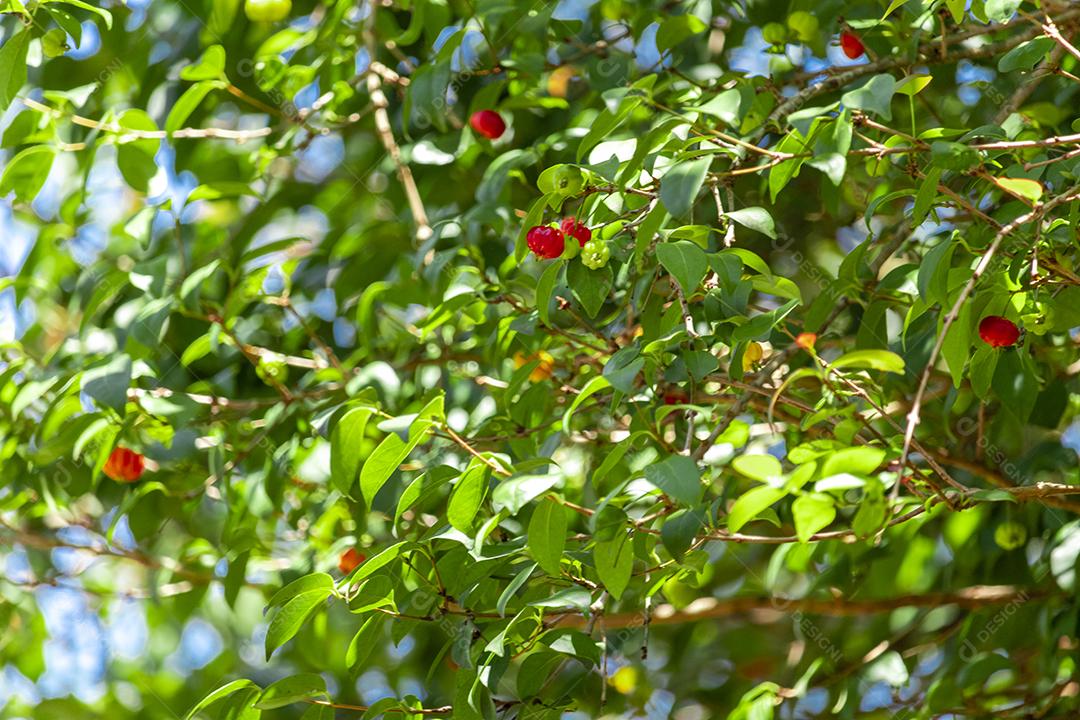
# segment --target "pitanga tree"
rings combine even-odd
[[[1077,712],[1078,425],[1080,98],[1080,6],[1049,0],[751,2],[411,0],[377,2],[5,0],[0,51],[4,278],[0,280],[0,556],[0,716],[43,718],[553,718],[1074,717]]]

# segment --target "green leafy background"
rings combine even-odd
[[[0,716],[14,718],[559,718],[1076,717],[1077,705],[1078,409],[1080,94],[1080,7],[1014,0],[851,2],[397,0],[379,3],[296,0],[282,22],[250,22],[239,0],[105,3],[0,1],[0,129]],[[527,251],[527,229],[577,216],[612,253],[607,266],[591,270],[577,256],[542,262]],[[119,485],[100,472],[117,444],[145,454],[149,469],[137,484]],[[992,314],[1024,329],[1016,347],[991,349],[977,329]],[[473,133],[467,120],[478,109],[498,110],[509,130],[494,142]],[[840,31],[857,32],[868,52],[849,60],[837,45]],[[367,559],[345,576],[337,558],[352,547]]]

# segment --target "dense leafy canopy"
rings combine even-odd
[[[1080,154],[1079,6],[1051,0],[690,0],[393,0],[129,1],[3,0],[0,93],[3,162],[0,217],[0,716],[43,718],[522,718],[1075,717],[1078,711],[1076,563],[1080,552],[1079,448]]]

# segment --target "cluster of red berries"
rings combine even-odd
[[[574,218],[569,217],[563,219],[559,228],[549,225],[535,226],[526,233],[526,241],[529,248],[539,259],[552,259],[560,257],[567,251],[565,239],[568,234],[579,242],[577,246],[571,245],[570,251],[575,255],[591,240],[591,230]]]

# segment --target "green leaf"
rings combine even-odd
[[[674,47],[691,36],[704,32],[708,28],[707,24],[693,14],[685,14],[666,17],[660,24],[655,39],[657,49],[662,53]]]
[[[381,613],[373,613],[362,625],[352,639],[347,649],[345,661],[352,676],[360,675],[363,665],[377,645],[386,616]]]
[[[732,462],[733,469],[745,476],[758,481],[766,482],[780,477],[783,473],[780,461],[772,455],[756,454],[749,454],[735,457]]]
[[[796,498],[792,506],[792,510],[797,536],[801,542],[808,542],[810,537],[827,526],[835,519],[836,513],[835,504],[833,498],[827,494],[803,494]]]
[[[881,20],[879,22],[885,21],[894,11],[908,2],[908,0],[892,0],[882,16]]]
[[[424,407],[410,425],[407,440],[403,440],[397,433],[388,435],[376,448],[363,465],[360,472],[360,483],[363,499],[370,506],[377,493],[418,444],[427,437],[430,429],[444,419],[443,396],[439,395]]]
[[[99,16],[103,19],[108,30],[112,30],[112,15],[109,11],[83,1],[84,0],[53,0],[53,1],[73,6],[93,13]]]
[[[332,592],[334,585],[333,578],[325,573],[313,573],[298,578],[276,591],[267,604],[267,609],[275,608],[289,601],[302,593],[323,590],[328,594]]]
[[[128,390],[131,384],[132,372],[131,358],[124,354],[120,354],[104,365],[84,371],[81,380],[81,390],[94,400],[100,405],[110,408],[123,416],[127,400]]]
[[[866,486],[864,494],[852,523],[852,530],[860,537],[865,538],[875,535],[883,525],[886,519],[887,506],[880,483],[871,483]]]
[[[7,163],[0,180],[0,197],[14,192],[17,198],[23,202],[32,202],[45,184],[56,155],[55,149],[47,145],[35,145],[21,151]]]
[[[53,29],[62,30],[57,40],[66,43],[65,33],[70,36],[76,47],[79,47],[82,43],[82,23],[67,11],[46,4],[42,6],[42,9],[50,14],[59,27]]]
[[[737,210],[726,212],[725,217],[743,226],[757,231],[773,239],[777,238],[774,221],[770,213],[762,207],[748,207]]]
[[[537,282],[536,293],[536,302],[538,314],[541,322],[545,325],[551,326],[549,314],[551,298],[560,272],[564,264],[563,260],[558,260],[548,265]]]
[[[920,295],[928,306],[947,302],[948,292],[948,280],[952,257],[957,244],[946,238],[926,253],[920,263],[917,278],[917,285]]]
[[[905,95],[910,97],[916,95],[929,85],[932,80],[932,76],[927,74],[906,75],[895,87],[895,93]]]
[[[368,559],[355,570],[350,579],[350,586],[355,587],[362,581],[373,574],[380,569],[396,559],[404,549],[411,545],[407,542],[400,542],[387,548],[373,557]]]
[[[148,347],[157,347],[162,340],[168,325],[168,321],[174,307],[174,298],[170,297],[148,300],[138,312],[131,327],[130,338]]]
[[[868,446],[857,446],[839,450],[827,455],[821,470],[823,477],[843,473],[849,473],[857,475],[870,475],[880,466],[886,457],[886,453],[884,449]]]
[[[537,567],[537,563],[526,563],[524,567],[505,588],[499,597],[496,603],[496,609],[500,617],[505,617],[507,604],[515,597],[520,589],[529,579]]]
[[[793,178],[797,176],[805,160],[802,156],[782,161],[770,169],[768,179],[770,200],[775,203],[779,194]],[[801,133],[796,129],[786,135],[777,144],[773,150],[779,152],[797,154],[805,150],[805,141]]]
[[[938,184],[942,172],[942,168],[931,168],[927,173],[920,186],[915,200],[912,215],[912,226],[919,226],[926,218],[934,202],[938,196]],[[946,241],[943,245],[949,245]]]
[[[633,545],[629,540],[629,536],[624,532],[620,531],[612,540],[597,542],[593,549],[593,557],[597,573],[601,582],[615,600],[619,599],[628,585],[631,578],[634,558]]]
[[[158,170],[154,157],[160,145],[160,140],[138,136],[138,139],[121,143],[117,149],[117,164],[123,177],[130,187],[141,192],[147,192],[149,183]],[[152,118],[144,111],[136,109],[130,109],[123,112],[117,119],[117,125],[124,129],[142,132],[155,132],[159,129]]]
[[[685,509],[677,512],[667,518],[661,529],[661,539],[665,548],[676,560],[680,560],[689,549],[697,535],[704,526],[704,516],[700,509]]]
[[[1055,46],[1055,41],[1051,38],[1044,36],[1040,36],[1017,46],[999,58],[997,66],[998,71],[1005,73],[1017,70],[1029,71]]]
[[[527,543],[530,553],[544,571],[555,578],[561,576],[561,559],[565,547],[568,524],[566,510],[560,503],[548,497],[537,505],[528,525]]]
[[[735,126],[739,121],[739,114],[741,106],[742,94],[738,89],[732,88],[716,95],[702,105],[690,108],[694,111],[710,115],[719,119],[729,126]]]
[[[969,374],[972,389],[976,396],[981,399],[987,398],[1001,353],[994,348],[986,344],[982,344],[975,352],[971,359]]]
[[[1031,202],[1038,202],[1041,198],[1043,194],[1043,187],[1038,181],[1024,178],[998,178],[995,182],[1000,187],[1011,194],[1025,199]]]
[[[964,20],[967,3],[967,0],[946,0],[946,4],[952,16],[955,23],[959,24]]]
[[[875,113],[886,120],[891,120],[891,101],[896,89],[896,80],[889,74],[880,74],[873,77],[861,87],[846,93],[841,97],[842,104],[846,107]]]
[[[364,436],[368,422],[374,412],[371,408],[359,407],[350,410],[338,420],[331,434],[331,478],[335,487],[346,496],[350,496],[355,485],[360,469],[363,456]]]
[[[443,105],[451,77],[450,62],[423,63],[412,75],[403,107],[403,114],[415,124],[422,125],[434,124],[439,130],[446,130],[446,112],[440,110]]]
[[[447,466],[440,466],[422,474],[413,480],[404,491],[398,501],[394,519],[395,524],[401,521],[402,514],[416,504],[421,503],[439,493],[442,487],[459,474],[456,470]]]
[[[833,152],[806,160],[806,164],[819,170],[825,174],[833,185],[839,185],[842,181],[847,169],[847,159],[845,155]]]
[[[753,488],[739,497],[732,506],[729,512],[727,525],[729,532],[736,533],[748,522],[782,498],[788,494],[786,490],[765,485]]]
[[[335,712],[332,706],[324,704],[312,704],[304,711],[299,720],[335,720]]]
[[[943,343],[941,353],[948,366],[956,388],[960,387],[967,362],[971,356],[971,303],[963,303],[956,319],[949,328]]]
[[[688,296],[696,290],[707,273],[709,265],[707,255],[697,244],[687,241],[659,243],[656,247],[657,257],[662,266],[672,275],[679,284],[684,294]]]
[[[227,197],[250,196],[255,196],[259,194],[246,183],[227,181],[221,181],[198,185],[188,196],[188,201],[193,202],[197,200],[216,200]],[[274,243],[259,246],[248,251],[241,258],[243,262],[248,262],[267,253],[285,248],[294,243],[299,242],[302,238],[287,238],[280,241],[281,245]]]
[[[1032,412],[1039,390],[1039,382],[1029,365],[1018,352],[1001,353],[992,380],[992,387],[1002,404],[1002,413],[1008,413],[1017,423],[1024,424]]]
[[[256,708],[265,710],[278,708],[321,696],[326,696],[327,690],[324,678],[320,675],[313,673],[304,673],[281,679],[267,687],[261,694],[255,704]]]
[[[5,112],[18,94],[27,79],[27,54],[32,36],[30,31],[24,30],[13,35],[5,35],[5,41],[0,50],[0,112]]]
[[[609,296],[614,283],[614,275],[610,265],[594,270],[587,267],[580,261],[569,263],[567,267],[567,283],[572,290],[574,296],[590,318],[596,316]]]
[[[198,298],[200,289],[205,285],[221,265],[220,259],[215,259],[209,263],[191,272],[181,285],[179,296],[182,302],[186,302]]]
[[[547,475],[527,475],[508,478],[498,483],[492,494],[492,506],[496,512],[506,510],[512,515],[516,515],[522,507],[549,490],[559,482],[560,476],[556,474]]]
[[[582,389],[564,415],[562,425],[564,433],[570,434],[570,421],[574,413],[581,404],[591,396],[597,392],[610,387],[609,381],[602,376],[596,376],[591,379]]]
[[[447,508],[447,518],[453,527],[465,533],[470,532],[487,491],[488,481],[488,469],[486,465],[480,464],[473,464],[460,478],[452,490]]]
[[[293,638],[305,622],[317,609],[323,605],[332,592],[332,588],[321,588],[302,592],[286,602],[276,613],[268,626],[265,642],[266,659],[269,660],[274,651]]]
[[[225,72],[226,52],[222,46],[215,44],[207,48],[198,61],[183,68],[180,73],[180,78],[189,81],[203,81],[226,80]]]
[[[165,129],[170,134],[182,128],[189,117],[201,103],[208,93],[216,87],[215,82],[205,81],[196,84],[188,88],[175,103],[166,120]]]
[[[938,140],[931,143],[931,161],[934,166],[949,170],[960,171],[968,170],[979,163],[979,155],[975,150],[962,143]]]
[[[636,386],[635,381],[645,364],[645,358],[641,356],[638,348],[634,345],[630,345],[614,353],[604,366],[602,374],[615,388],[624,393],[631,394],[635,391]]]
[[[867,481],[862,478],[845,472],[825,477],[815,483],[814,487],[817,492],[842,491],[860,488],[866,486]]]
[[[688,213],[703,183],[712,159],[707,157],[680,162],[669,170],[662,178],[659,196],[664,206],[671,215],[676,218],[684,216]]]
[[[832,369],[850,368],[855,369],[872,369],[901,374],[904,373],[905,365],[903,359],[894,352],[883,350],[857,350],[846,354],[831,363]]]
[[[987,489],[980,489],[971,493],[970,498],[977,501],[984,502],[1004,502],[1017,503],[1018,501],[1015,495],[1003,489],[997,488],[991,488]]]
[[[546,598],[529,602],[531,606],[537,607],[559,609],[577,609],[584,612],[590,607],[592,600],[590,593],[582,587],[571,587],[559,591]]]
[[[701,473],[695,461],[688,457],[680,455],[670,455],[660,462],[648,465],[645,469],[645,476],[647,480],[673,499],[684,505],[694,505],[700,502],[703,495],[704,487],[701,482]]]
[[[221,686],[207,695],[190,710],[185,717],[185,720],[189,720],[195,716],[198,712],[208,707],[212,704],[241,690],[248,688],[253,688],[258,689],[258,686],[250,680],[246,679],[238,679],[229,682]]]

